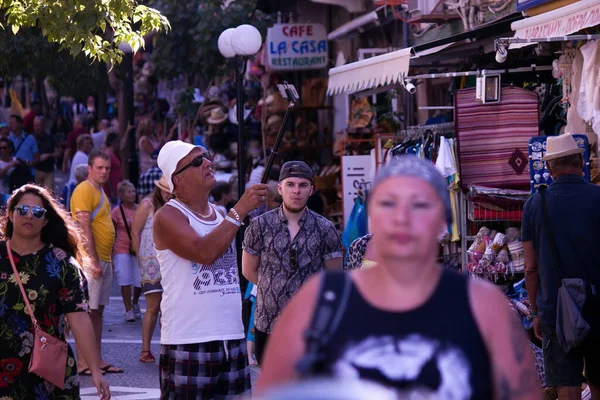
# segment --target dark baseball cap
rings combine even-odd
[[[313,172],[311,168],[305,163],[301,161],[290,161],[283,164],[280,171],[279,180],[282,181],[287,178],[304,178],[313,181]]]

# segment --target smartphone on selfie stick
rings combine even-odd
[[[289,104],[282,122],[271,153],[268,159],[262,178],[261,183],[265,184],[268,180],[270,172],[274,163],[275,158],[278,154],[278,150],[283,136],[284,130],[294,107],[300,100],[297,90],[294,86],[284,81],[284,83],[277,85],[280,93],[284,99],[288,100]]]

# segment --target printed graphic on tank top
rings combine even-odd
[[[363,379],[373,381],[396,390],[401,398],[458,400],[469,399],[493,399],[490,359],[470,307],[467,289],[467,279],[455,273],[443,271],[437,288],[429,300],[415,310],[404,312],[391,312],[380,310],[367,303],[353,283],[344,314],[335,332],[328,342],[327,351],[321,373],[343,379]]]
[[[232,243],[223,256],[210,265],[206,265],[197,263],[192,263],[192,274],[196,277],[191,284],[194,290],[194,295],[201,295],[217,293],[222,296],[230,294],[240,294],[239,280],[237,266],[236,249]]]

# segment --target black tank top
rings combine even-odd
[[[471,310],[468,293],[468,277],[445,269],[433,294],[422,306],[407,312],[390,312],[377,309],[366,302],[352,283],[347,304],[338,326],[327,341],[324,357],[317,373],[342,378],[371,380],[399,391],[400,398],[432,398],[448,400],[479,399],[493,399],[493,389],[490,357]],[[327,272],[328,276],[325,282],[336,276],[334,280],[345,280],[343,273]]]

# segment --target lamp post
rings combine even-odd
[[[244,64],[246,58],[255,55],[259,51],[262,44],[262,37],[259,31],[254,26],[248,25],[241,25],[236,28],[227,29],[220,34],[218,41],[218,46],[219,50],[224,57],[228,59],[234,58],[235,77],[237,93],[236,107],[237,109],[238,133],[238,197],[240,199],[245,190],[245,130],[243,88]],[[242,243],[244,236],[243,226],[238,231],[236,240],[238,267],[241,276]]]
[[[251,25],[241,25],[236,28],[229,28],[222,32],[218,40],[218,47],[221,54],[228,59],[234,58],[235,79],[236,83],[237,95],[236,106],[237,110],[238,132],[238,196],[241,197],[245,190],[245,127],[244,114],[243,85],[244,65],[246,58],[254,55],[259,51],[262,44],[262,37],[258,29]]]

